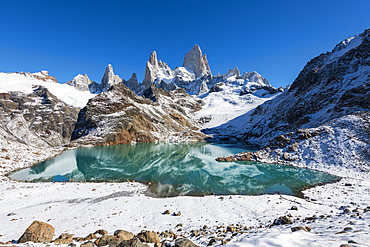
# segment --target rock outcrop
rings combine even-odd
[[[245,129],[244,138],[249,139],[270,139],[285,132],[294,131],[301,128],[310,128],[317,127],[331,120],[360,111],[369,111],[370,107],[369,101],[370,97],[370,30],[368,29],[363,33],[350,39],[346,42],[342,42],[334,48],[332,52],[324,53],[308,62],[293,83],[288,91],[275,99],[257,107],[250,115],[250,123],[245,124]]]
[[[74,130],[72,136],[73,143],[80,144],[104,145],[125,144],[133,142],[150,142],[170,140],[175,140],[172,138],[179,138],[183,140],[198,140],[203,139],[204,135],[194,130],[197,129],[189,121],[193,112],[201,108],[200,104],[201,100],[186,94],[185,90],[178,90],[171,92],[156,88],[152,85],[143,95],[149,98],[144,98],[137,95],[123,84],[113,85],[106,93],[105,91],[89,101],[85,108],[81,110]]]
[[[238,79],[241,77],[238,67],[233,68],[235,69],[230,69],[229,72],[224,76],[227,78],[234,76],[237,80]],[[245,79],[247,78],[242,78]],[[246,72],[245,73],[246,75]]]
[[[26,74],[31,77],[35,78],[39,80],[48,81],[50,80],[56,83],[58,83],[57,79],[54,77],[49,75],[48,71],[44,70],[43,70],[40,72],[32,73],[28,72],[26,73],[22,72],[19,74]]]
[[[183,66],[184,67],[195,73],[196,77],[200,77],[204,75],[212,75],[207,59],[206,54],[202,55],[201,49],[200,49],[199,45],[196,44],[184,57]]]
[[[34,221],[26,230],[22,236],[21,236],[17,242],[18,244],[21,243],[31,242],[36,243],[51,242],[53,238],[55,229],[49,224],[42,222],[38,221]]]
[[[8,139],[16,140],[22,143],[39,147],[55,147],[69,142],[78,114],[79,109],[71,107],[58,99],[44,87],[40,86],[36,86],[33,93],[27,95],[20,92],[13,92],[0,94],[0,134],[4,136]]]
[[[145,77],[142,83],[145,89],[149,88],[151,85],[156,79],[159,67],[158,68],[158,63],[156,51],[153,51],[150,56],[148,61],[147,61],[145,73]]]
[[[82,91],[89,91],[92,93],[100,93],[101,91],[100,84],[97,83],[89,79],[90,78],[86,75],[88,74],[81,75],[83,74],[79,74],[75,77],[74,77],[72,81],[68,81],[67,84],[72,86],[76,88],[77,90]]]
[[[108,90],[112,85],[116,85],[121,83],[122,81],[122,80],[119,76],[114,74],[112,65],[110,63],[106,68],[105,72],[101,81],[101,89],[103,92]]]
[[[123,80],[122,82],[130,89],[136,93],[139,93],[140,91],[140,86],[137,79],[136,73],[133,73],[131,77],[128,81]]]

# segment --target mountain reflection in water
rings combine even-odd
[[[249,194],[274,193],[278,191],[284,194],[298,195],[299,189],[305,186],[334,181],[338,178],[328,174],[316,171],[283,165],[271,164],[264,164],[253,162],[218,162],[214,159],[221,156],[229,156],[244,151],[249,147],[226,144],[194,143],[193,144],[153,143],[141,144],[84,148],[67,151],[60,155],[30,168],[21,170],[10,175],[11,179],[34,181],[66,181],[70,180],[79,181],[116,181],[135,180],[152,182],[151,190],[161,196],[220,194]]]

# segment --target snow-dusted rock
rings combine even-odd
[[[204,135],[196,130],[195,126],[190,121],[191,117],[195,111],[200,109],[201,100],[187,94],[184,89],[175,90],[174,92],[170,92],[157,88],[153,85],[143,93],[146,98],[137,95],[123,84],[119,84],[113,86],[107,91],[100,94],[94,98],[80,111],[76,126],[72,136],[73,144],[83,144],[102,145],[127,144],[133,142],[147,142],[179,140],[184,141],[192,141],[203,139]]]
[[[142,83],[143,85],[143,90],[150,88],[152,83],[156,84],[157,87],[162,88],[166,90],[173,90],[177,88],[175,84],[173,83],[174,73],[168,65],[167,63],[163,62],[160,59],[158,63],[157,55],[155,51],[153,51],[150,56],[149,60],[147,62],[146,66],[145,77]]]
[[[39,86],[35,88],[33,93],[27,95],[20,92],[11,92],[8,94],[3,94],[0,98],[1,123],[0,124],[0,135],[9,140],[15,140],[28,145],[38,147],[56,147],[69,142],[74,125],[78,115],[78,109],[72,107],[59,100],[44,87]]]
[[[122,80],[122,81],[128,88],[137,93],[139,92],[140,88],[140,86],[137,79],[136,73],[133,73],[131,77],[128,81]]]
[[[240,118],[244,123],[239,129],[244,139],[254,139],[262,144],[274,137],[290,131],[295,132],[297,129],[318,127],[327,122],[360,111],[369,111],[370,107],[369,103],[370,93],[370,31],[365,29],[365,32],[338,44],[331,52],[324,53],[308,62],[290,87],[290,89],[276,98],[261,105],[254,110],[244,115]],[[255,74],[244,74],[244,78],[258,82],[260,85],[268,83],[265,81]]]
[[[110,63],[106,68],[105,72],[101,81],[101,89],[103,92],[108,90],[112,85],[116,85],[122,82],[122,80],[119,76],[114,74],[112,65]]]
[[[236,79],[240,79],[240,75],[241,77],[238,67],[233,68],[235,69],[230,69],[229,72],[224,76],[227,78],[234,76]],[[246,79],[245,77],[244,79]]]
[[[155,80],[157,76],[158,70],[158,63],[156,51],[153,51],[150,56],[148,61],[147,62],[146,66],[145,75],[144,79],[142,83],[145,88],[149,88],[151,85]]]
[[[202,52],[199,46],[199,45],[196,44],[184,57],[183,66],[184,67],[195,73],[196,77],[200,77],[204,75],[212,75],[210,67],[209,67],[207,59],[206,54],[202,55]]]
[[[48,81],[52,81],[56,83],[58,83],[57,79],[54,77],[49,75],[48,71],[44,70],[42,70],[42,71],[34,73],[27,72],[27,73],[22,72],[19,74],[24,74],[39,80]]]
[[[75,77],[74,77],[72,81],[68,81],[67,84],[72,86],[76,88],[77,90],[82,91],[89,91],[92,93],[98,93],[101,91],[100,86],[100,85],[93,81],[88,78],[87,74],[81,75],[83,74],[79,74]]]

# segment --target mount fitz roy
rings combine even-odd
[[[145,68],[148,72],[147,82],[138,82],[135,72],[127,81],[114,74],[112,65],[108,65],[100,82],[94,82],[83,72],[68,83],[61,84],[46,71],[35,73],[0,73],[0,168],[1,220],[7,225],[0,232],[0,243],[11,244],[20,236],[20,229],[25,229],[33,221],[45,228],[51,229],[49,245],[67,244],[93,245],[93,243],[115,245],[122,240],[121,236],[138,234],[133,242],[124,241],[120,244],[140,245],[140,236],[161,232],[159,242],[154,244],[193,245],[282,246],[289,244],[296,246],[365,246],[369,241],[370,205],[370,29],[342,41],[329,52],[324,53],[309,61],[291,85],[284,88],[276,88],[256,72],[240,72],[238,68],[231,69],[224,75],[213,75],[206,56],[195,46],[179,68],[173,69],[157,58],[156,51],[151,54]],[[295,169],[299,167],[320,171],[317,177],[331,175],[338,176],[339,181],[302,190],[303,198],[287,195],[269,194],[254,196],[243,195],[222,197],[218,196],[159,198],[148,196],[149,185],[131,181],[127,182],[87,183],[81,182],[31,183],[11,180],[7,175],[16,170],[29,167],[76,147],[108,145],[141,142],[174,142],[201,141],[206,138],[217,142],[250,141],[260,145],[259,151],[247,151],[228,157],[217,157],[219,162],[245,160],[261,162],[244,163],[240,168],[248,172],[246,183],[259,189],[258,181],[275,174],[258,170],[267,164],[289,164],[280,171],[287,174],[286,181],[305,177],[306,169]],[[236,164],[231,162],[212,167],[225,173],[230,181],[235,176],[245,175],[244,171],[231,174],[229,169]],[[75,159],[61,155],[55,158],[63,161],[63,165],[76,168]],[[30,169],[37,174],[42,170],[52,174],[56,169],[44,164],[40,169],[36,167]],[[282,191],[290,188],[277,181],[273,187]],[[23,236],[36,234],[31,224]],[[199,174],[206,184],[210,173]],[[313,181],[307,176],[303,181],[310,185]],[[31,245],[18,240],[17,246]],[[174,215],[166,215],[163,210],[170,211]],[[137,145],[127,145],[132,150]],[[88,153],[96,150],[84,149]]]
[[[249,159],[270,162],[298,162],[302,163],[329,162],[345,163],[349,154],[365,168],[369,163],[370,155],[365,147],[369,144],[369,130],[370,46],[369,29],[360,34],[340,42],[331,52],[324,53],[308,62],[290,87],[278,88],[271,86],[268,80],[255,72],[245,72],[241,74],[238,68],[231,69],[224,75],[213,75],[206,56],[197,44],[185,55],[182,66],[172,69],[164,62],[159,60],[154,50],[146,63],[144,80],[139,84],[135,72],[127,82],[114,73],[112,65],[108,65],[100,83],[91,81],[86,74],[80,74],[65,84],[60,84],[45,71],[38,73],[0,73],[1,96],[0,100],[1,114],[0,132],[1,138],[40,147],[99,145],[165,141],[198,141],[208,138],[218,141],[252,141],[262,146],[258,152],[239,155],[237,159]],[[346,136],[350,136],[349,145],[340,146],[341,153],[334,153],[330,143],[343,141]],[[313,152],[321,154],[313,156]]]

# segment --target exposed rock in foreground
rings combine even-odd
[[[190,96],[183,90],[177,90],[170,92],[151,86],[144,94],[146,98],[137,95],[123,84],[119,84],[111,87],[108,91],[101,94],[90,100],[86,106],[80,112],[72,138],[75,144],[92,145],[98,146],[103,145],[128,144],[134,142],[178,141],[176,140],[197,141],[204,139],[204,134],[197,132],[198,128],[189,121],[193,113],[201,108],[202,101],[194,97]]]
[[[54,228],[54,227],[49,224],[42,222],[38,221],[34,221],[26,230],[22,236],[21,236],[17,242],[18,243],[32,242],[36,243],[51,242],[53,238],[55,229]]]

